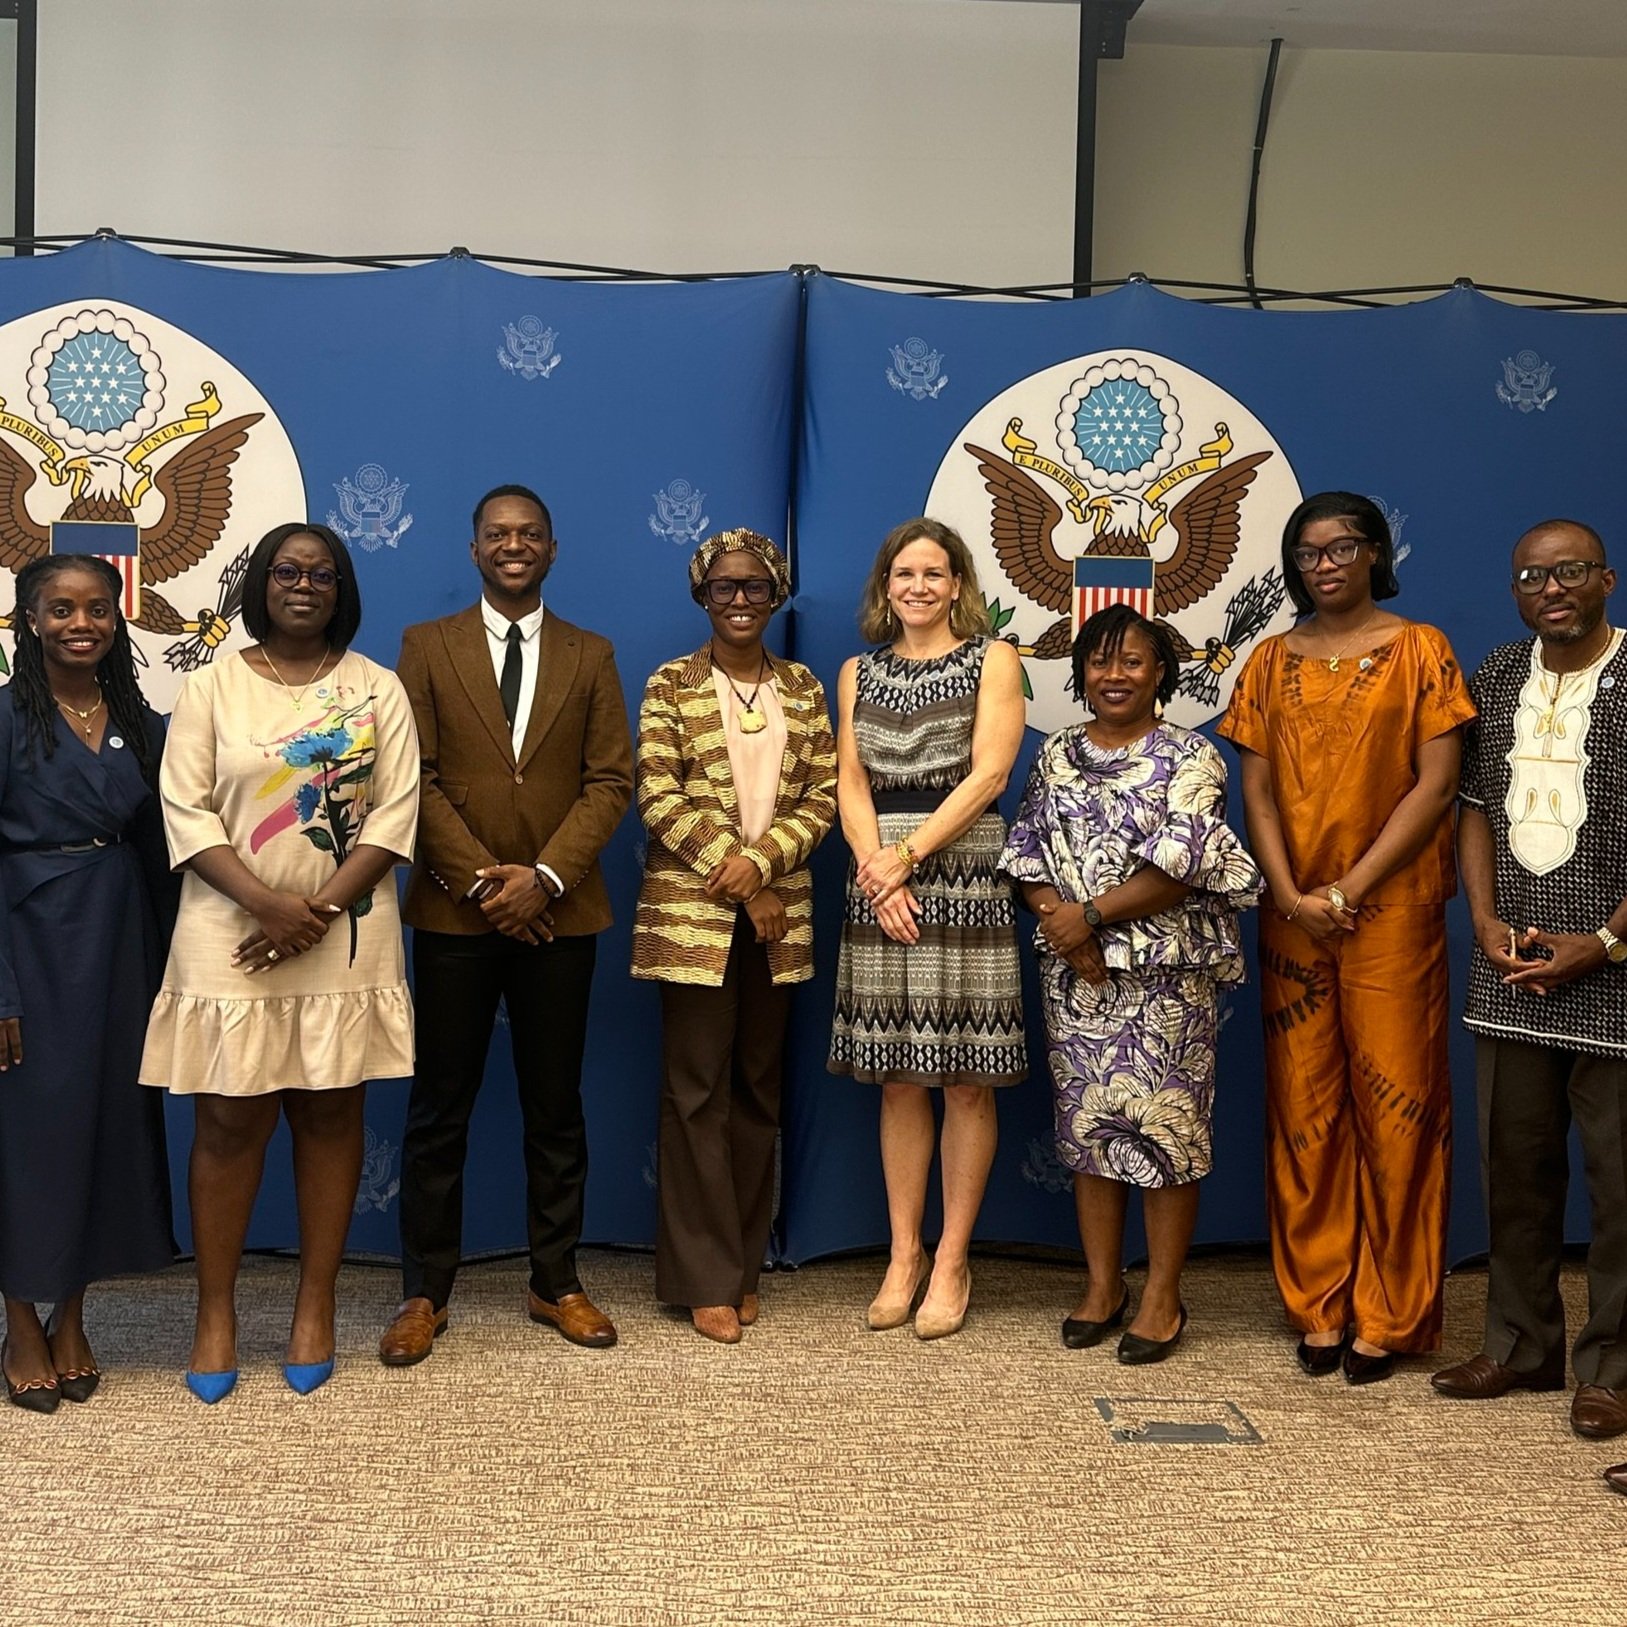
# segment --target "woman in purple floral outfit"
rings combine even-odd
[[[1040,751],[1000,863],[1040,919],[1036,937],[1055,1101],[1058,1156],[1071,1171],[1089,1280],[1085,1297],[1061,1328],[1069,1348],[1093,1346],[1124,1321],[1130,1295],[1122,1274],[1122,1234],[1130,1187],[1142,1188],[1149,1251],[1148,1282],[1134,1320],[1119,1341],[1118,1358],[1127,1364],[1161,1360],[1173,1350],[1187,1322],[1179,1282],[1197,1213],[1198,1181],[1209,1172],[1219,986],[1244,978],[1236,912],[1257,901],[1260,872],[1224,819],[1227,774],[1219,753],[1203,736],[1160,720],[1178,677],[1178,655],[1167,633],[1126,606],[1113,606],[1087,620],[1072,649],[1075,685],[1094,717],[1053,734]]]

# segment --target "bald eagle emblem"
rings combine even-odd
[[[1023,654],[1034,727],[1054,728],[1077,717],[1065,660],[1082,621],[1111,604],[1127,604],[1169,631],[1183,666],[1176,683],[1180,722],[1202,723],[1214,715],[1246,649],[1285,609],[1276,531],[1299,489],[1279,447],[1248,410],[1211,381],[1166,358],[1110,352],[1055,365],[1010,387],[978,410],[945,456],[929,499],[929,511],[957,524],[973,548],[994,628]],[[1249,499],[1264,487],[1270,508],[1255,515]]]
[[[124,611],[132,627],[179,640],[164,651],[168,665],[182,671],[207,661],[226,636],[240,607],[242,559],[220,574],[217,602],[183,614],[157,589],[201,562],[221,539],[232,509],[232,470],[262,412],[225,417],[214,384],[205,381],[179,418],[161,422],[167,383],[156,351],[130,321],[107,309],[86,309],[62,319],[35,348],[27,374],[30,418],[0,405],[0,565],[14,571],[51,551],[99,553],[117,565],[125,582]]]

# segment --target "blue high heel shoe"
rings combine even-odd
[[[189,1369],[185,1372],[185,1383],[194,1396],[206,1405],[216,1404],[230,1394],[238,1382],[239,1370],[235,1369],[213,1372],[200,1372]]]
[[[335,1355],[323,1361],[314,1363],[285,1363],[283,1369],[285,1379],[290,1388],[300,1395],[307,1395],[328,1381],[335,1369]]]

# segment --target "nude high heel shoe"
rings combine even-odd
[[[916,1301],[930,1276],[932,1259],[922,1251],[916,1277],[908,1294],[891,1296],[880,1294],[871,1302],[866,1314],[866,1323],[871,1330],[880,1331],[901,1327],[909,1320]]]
[[[971,1288],[971,1275],[968,1267],[966,1278],[966,1292],[957,1311],[934,1310],[924,1304],[915,1316],[914,1329],[917,1339],[930,1340],[950,1336],[960,1331],[968,1311]]]

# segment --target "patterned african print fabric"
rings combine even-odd
[[[1101,928],[1098,937],[1110,975],[1105,983],[1091,986],[1052,952],[1035,929],[1055,1101],[1057,1156],[1068,1169],[1148,1188],[1188,1183],[1209,1173],[1219,985],[1243,980],[1237,911],[1255,904],[1262,884],[1258,869],[1224,818],[1227,774],[1218,750],[1192,731],[1164,724],[1122,749],[1101,749],[1081,724],[1051,735],[1036,760],[1000,865],[1014,880],[1050,883],[1070,903],[1097,897],[1151,864],[1195,889],[1180,905],[1158,914]]]
[[[910,884],[922,907],[917,944],[899,945],[883,933],[854,881],[856,867],[850,861],[828,1069],[867,1082],[895,1081],[929,1085],[1013,1085],[1028,1075],[1012,893],[997,871],[1006,828],[998,812],[990,808],[955,843],[925,858]],[[858,753],[870,778],[882,843],[893,843],[918,829],[937,796],[952,790],[970,770],[972,730],[987,639],[977,637],[930,661],[905,660],[885,648],[860,657],[852,724]],[[888,810],[889,798],[909,802],[910,808]]]
[[[1587,933],[1605,924],[1627,891],[1627,644],[1619,630],[1600,662],[1559,682],[1543,667],[1534,638],[1507,644],[1487,655],[1470,684],[1482,717],[1467,733],[1460,796],[1484,814],[1493,828],[1498,918],[1522,928],[1534,924],[1549,932]],[[1464,1022],[1475,1032],[1604,1055],[1627,1056],[1627,968],[1608,964],[1541,997],[1505,985],[1475,945]]]

